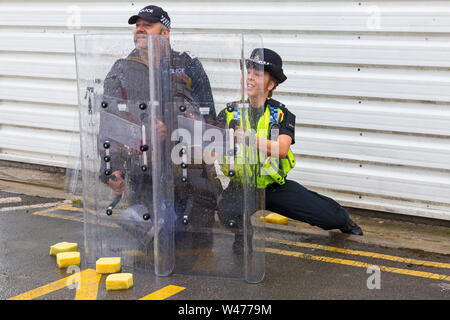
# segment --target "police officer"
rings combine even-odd
[[[161,7],[150,5],[140,10],[138,14],[130,17],[128,21],[129,24],[135,24],[134,37],[135,49],[129,54],[127,58],[117,60],[106,77],[104,84],[104,94],[109,96],[131,100],[149,100],[148,53],[148,42],[147,35],[162,35],[169,38],[171,25],[171,21],[169,15]],[[201,63],[195,56],[188,52],[177,52],[171,49],[172,64],[170,70],[176,79],[176,81],[185,85],[185,93],[189,92],[193,100],[199,102],[202,115],[208,118],[215,119],[216,114],[209,80],[203,68]]]
[[[267,153],[267,157],[264,161],[269,160],[269,165],[259,163],[260,168],[268,167],[272,170],[263,175],[261,170],[253,170],[253,174],[257,175],[255,179],[258,188],[265,188],[265,199],[266,209],[296,220],[308,223],[326,230],[339,229],[344,233],[359,235],[363,234],[361,228],[351,220],[347,211],[332,199],[307,189],[297,182],[287,179],[287,173],[296,165],[290,146],[295,143],[295,116],[281,103],[271,98],[274,89],[287,79],[282,68],[282,59],[275,51],[265,48],[258,48],[252,51],[251,58],[246,61],[247,75],[246,88],[250,105],[247,117],[251,128],[257,132],[256,139],[256,148]],[[239,206],[235,201],[230,201],[230,197],[241,187],[242,177],[234,173],[228,187],[224,192],[218,208],[219,216],[224,224],[231,219],[242,223]],[[218,114],[217,120],[225,128],[234,127],[237,135],[239,135],[241,116],[237,108],[237,102],[232,102]],[[242,246],[242,234],[236,233],[233,249],[237,252]],[[227,165],[222,165],[223,173],[228,173]],[[277,137],[270,136],[275,132],[279,133]],[[259,88],[264,88],[263,93]]]
[[[135,101],[149,101],[150,95],[148,49],[148,35],[158,35],[169,38],[171,26],[171,20],[168,14],[161,7],[150,5],[140,10],[138,14],[130,17],[128,21],[131,25],[135,24],[134,35],[135,48],[126,58],[117,60],[107,75],[104,82],[104,96],[120,100]],[[210,83],[201,63],[195,56],[188,52],[177,52],[171,48],[170,53],[169,72],[172,78],[168,81],[172,84],[168,93],[166,88],[161,88],[164,92],[166,101],[170,101],[171,106],[164,106],[164,108],[172,107],[178,112],[180,104],[188,107],[191,116],[206,121],[214,120],[216,115]],[[202,207],[205,211],[197,210],[190,218],[192,222],[207,226],[212,224],[214,220],[214,214],[217,204],[217,195],[222,191],[220,182],[216,176],[214,167],[203,164],[196,167],[188,169],[188,183],[181,184],[177,175],[175,188],[176,206],[181,217],[183,214],[190,215],[184,211]],[[150,207],[148,196],[152,190],[151,185],[151,169],[146,174],[133,169],[132,171],[137,173],[128,178],[132,187],[131,193],[134,197],[133,202],[147,203]],[[126,184],[124,174],[127,170],[120,170],[123,163],[120,158],[111,160],[111,166],[115,168],[107,182],[116,194],[120,195],[124,192]],[[157,118],[156,129],[161,139],[165,139],[167,133],[170,137],[171,132],[167,132],[167,125]],[[135,158],[130,165],[135,166],[139,163]]]

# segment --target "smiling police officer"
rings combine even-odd
[[[256,130],[256,148],[265,152],[268,156],[266,160],[274,170],[261,175],[263,165],[261,162],[254,172],[257,188],[265,188],[266,209],[296,220],[308,223],[326,230],[339,229],[344,233],[359,235],[363,234],[361,228],[351,220],[347,211],[332,199],[307,189],[297,182],[287,179],[287,173],[296,165],[290,146],[295,143],[295,116],[281,103],[271,98],[274,89],[287,79],[282,68],[282,59],[275,51],[265,48],[258,48],[252,51],[251,58],[246,61],[247,75],[246,88],[250,105],[247,116],[251,129]],[[232,219],[238,223],[242,223],[241,211],[235,201],[230,201],[230,197],[241,187],[243,177],[239,177],[238,170],[234,170],[229,186],[223,193],[218,209],[221,220],[225,224]],[[238,136],[241,116],[237,109],[238,102],[232,102],[218,114],[217,121],[225,128],[234,127]],[[233,248],[235,252],[242,248],[243,234],[236,233]],[[226,174],[228,169],[226,164],[221,167]],[[277,136],[270,135],[277,131]]]

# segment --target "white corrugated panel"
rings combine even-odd
[[[218,33],[250,32],[262,34],[265,46],[276,49],[284,59],[288,81],[278,88],[274,97],[287,105],[297,116],[296,143],[293,147],[298,166],[290,176],[308,187],[328,195],[349,206],[450,220],[450,63],[450,1],[208,1],[155,1],[170,13],[174,32],[188,31]],[[129,16],[148,4],[144,2],[118,1],[0,1],[0,159],[61,166],[68,166],[69,146],[74,140],[73,132],[77,131],[77,96],[73,33],[86,32],[121,32],[133,30],[126,22]],[[228,98],[234,100],[232,87],[217,79],[217,75],[227,76],[227,70],[220,70],[208,53],[194,48],[194,53],[204,60],[204,68],[211,71],[210,80],[218,99],[218,110]]]

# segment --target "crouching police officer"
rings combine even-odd
[[[298,183],[287,179],[287,173],[296,165],[290,146],[295,143],[295,116],[281,103],[271,98],[273,90],[287,79],[283,72],[281,57],[275,52],[266,48],[253,49],[250,59],[246,60],[247,76],[246,88],[250,105],[246,117],[251,128],[256,131],[256,148],[263,151],[268,155],[263,164],[259,162],[257,170],[252,170],[256,177],[256,187],[265,189],[265,199],[266,209],[296,220],[308,223],[326,230],[339,229],[344,233],[359,235],[363,234],[361,228],[351,220],[347,211],[332,199],[307,189]],[[231,177],[231,181],[227,189],[223,192],[218,208],[219,217],[224,224],[233,219],[238,225],[243,223],[239,204],[234,201],[230,201],[233,194],[242,187],[242,178],[237,174]],[[238,102],[233,102],[220,112],[217,119],[221,126],[227,128],[234,127],[238,136],[241,116],[237,106]],[[236,231],[233,248],[236,253],[242,247],[243,236]],[[271,171],[261,174],[261,168],[271,167]],[[278,129],[278,137],[271,136],[275,131],[271,129]],[[221,167],[226,174],[228,169],[226,164]],[[264,88],[263,92],[260,88]]]
[[[130,17],[128,21],[129,25],[135,25],[134,34],[135,49],[125,58],[116,61],[104,80],[104,99],[116,101],[115,105],[126,101],[133,106],[122,111],[110,108],[104,110],[138,124],[142,121],[144,115],[148,117],[147,106],[143,102],[149,101],[150,97],[149,69],[148,52],[148,36],[157,35],[170,39],[171,20],[167,12],[158,6],[150,5],[140,10],[137,14]],[[206,121],[214,120],[216,116],[210,83],[201,63],[197,58],[188,52],[180,52],[170,49],[169,59],[170,77],[170,86],[165,86],[163,94],[168,104],[163,108],[173,108],[175,113],[189,114],[193,117]],[[191,166],[187,169],[188,180],[186,184],[181,182],[181,171],[179,167],[174,169],[176,178],[175,193],[175,206],[177,210],[177,225],[182,223],[183,216],[188,217],[191,224],[209,227],[213,224],[215,211],[217,204],[217,196],[222,190],[220,183],[216,176],[215,168],[211,165],[202,164],[195,167]],[[116,194],[120,196],[124,193],[126,185],[130,185],[131,202],[145,205],[151,214],[152,200],[150,195],[153,191],[151,170],[141,170],[139,154],[130,157],[128,152],[119,152],[123,147],[117,143],[111,142],[110,152],[118,151],[111,156],[110,162],[111,172],[107,177],[103,177]],[[171,132],[167,132],[167,124],[156,118],[156,131],[162,140],[170,144],[169,140]],[[212,239],[202,239],[201,241],[210,243]],[[148,168],[152,168],[149,162]]]

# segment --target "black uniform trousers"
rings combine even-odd
[[[284,185],[273,184],[268,186],[265,193],[266,197],[266,210],[274,212],[292,219],[308,223],[308,224],[319,227],[325,230],[336,229],[340,229],[346,224],[349,219],[349,214],[343,207],[334,200],[304,187],[300,184],[291,180],[286,180]]]
[[[350,220],[348,212],[339,204],[334,200],[304,187],[300,184],[291,180],[286,180],[284,185],[273,184],[268,186],[265,191],[265,198],[266,210],[271,211],[295,220],[308,223],[308,224],[319,227],[325,230],[336,229],[340,229]],[[242,188],[239,182],[231,181],[227,189],[225,189],[219,202],[218,209],[219,218],[225,225],[230,219],[234,219],[240,225],[242,217],[242,201],[236,200],[236,195],[240,193]],[[255,203],[259,202],[256,199]]]

